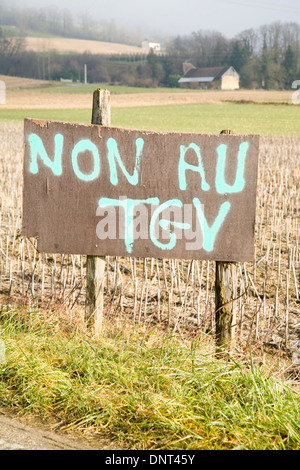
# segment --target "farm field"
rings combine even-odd
[[[161,131],[191,132],[206,133],[218,133],[223,129],[232,129],[236,134],[278,135],[295,136],[299,135],[299,116],[300,108],[295,106],[281,106],[262,104],[239,104],[227,102],[222,104],[204,103],[200,104],[182,104],[147,106],[116,106],[118,96],[112,95],[112,122],[114,126],[119,127]],[[10,121],[22,122],[25,117],[71,122],[90,123],[91,119],[91,97],[89,97],[90,106],[79,108],[48,109],[44,108],[4,109],[0,112],[0,122]]]
[[[213,132],[217,133],[224,128],[229,128],[240,134],[245,133],[267,135],[282,135],[297,136],[299,132],[299,106],[291,104],[292,95],[290,91],[239,90],[235,92],[209,91],[189,91],[181,89],[170,91],[170,89],[139,89],[135,88],[99,85],[77,86],[63,86],[47,82],[43,83],[27,80],[23,82],[10,79],[8,83],[6,104],[0,107],[0,121],[13,121],[20,122],[26,117],[74,122],[89,123],[91,118],[92,96],[94,90],[99,87],[111,90],[112,120],[114,126],[146,129],[185,132]]]
[[[158,106],[172,104],[222,104],[228,102],[236,102],[240,104],[247,103],[253,103],[268,104],[272,103],[280,105],[289,104],[292,106],[292,94],[288,91],[273,91],[255,90],[251,91],[245,90],[229,91],[211,90],[213,91],[205,90],[200,91],[179,89],[170,90],[166,88],[162,89],[149,89],[145,88],[109,86],[98,84],[85,86],[81,85],[61,86],[56,82],[54,87],[53,83],[46,82],[44,87],[34,87],[34,83],[29,80],[30,88],[26,89],[26,81],[21,90],[13,87],[13,82],[8,82],[8,87],[6,104],[1,106],[1,109],[15,109],[34,108],[57,109],[70,109],[86,107],[90,108],[90,101],[93,91],[99,87],[109,89],[114,98],[112,102],[112,107]]]
[[[44,52],[56,50],[59,53],[70,53],[75,52],[79,54],[87,52],[93,54],[109,55],[118,54],[143,54],[144,52],[141,47],[122,44],[98,41],[65,38],[53,37],[25,37],[25,49],[36,52]]]
[[[7,90],[26,89],[32,89],[30,88],[40,89],[44,87],[48,87],[53,83],[45,80],[40,80],[20,77],[1,75],[0,76],[0,80],[5,82],[6,88]]]
[[[225,95],[219,92],[153,92],[112,94],[112,124],[117,126],[168,131],[218,133],[223,129],[232,129],[236,133],[256,133],[261,135],[255,244],[255,263],[238,263],[238,289],[232,361],[217,363],[213,357],[214,321],[214,263],[206,261],[107,258],[105,281],[105,331],[101,346],[84,333],[76,343],[77,332],[85,331],[82,322],[85,298],[85,257],[37,253],[34,240],[20,237],[22,206],[23,117],[29,117],[90,123],[92,98],[89,94],[51,91],[9,89],[7,105],[0,108],[1,227],[0,256],[1,334],[8,346],[8,365],[4,369],[0,392],[7,406],[13,405],[48,417],[54,411],[66,426],[107,430],[131,448],[234,449],[300,449],[299,396],[288,390],[281,380],[291,381],[292,387],[299,387],[299,351],[295,345],[300,339],[300,166],[299,107],[287,104],[291,98],[290,92],[257,92],[241,91]],[[167,331],[181,342],[179,348],[163,336]],[[275,380],[269,388],[269,377]]]

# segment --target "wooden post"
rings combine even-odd
[[[105,257],[87,255],[86,274],[87,281],[86,290],[86,300],[85,319],[86,323],[89,328],[93,327],[95,335],[98,336],[102,330],[103,310],[103,292],[105,272]],[[110,96],[110,91],[98,89],[93,93],[93,106],[91,123],[96,125],[111,126]]]
[[[216,315],[215,319],[216,325],[216,345],[219,350],[221,349],[230,351],[232,340],[232,324],[235,323],[235,304],[233,300],[237,297],[237,279],[236,275],[237,273],[236,269],[237,267],[236,263],[230,262],[222,262],[216,261],[215,286],[215,307]],[[220,134],[233,134],[232,130],[223,130]]]
[[[233,301],[237,296],[236,279],[236,263],[222,262],[216,262],[215,287],[216,330],[216,344],[218,348],[230,350],[232,339],[232,325],[235,318],[235,305]]]

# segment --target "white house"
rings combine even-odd
[[[146,39],[142,41],[142,49],[147,52],[151,52],[149,51],[155,52],[159,52],[161,51],[161,47],[160,43],[150,39]]]

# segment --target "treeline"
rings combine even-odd
[[[0,0],[0,24],[13,34],[24,34],[28,32],[44,35],[46,34],[72,38],[95,40],[122,43],[134,45],[140,45],[143,39],[141,32],[119,27],[112,21],[95,21],[88,13],[84,12],[76,17],[67,9],[58,9],[55,7],[36,8],[16,7],[11,6],[2,0]]]
[[[237,38],[233,40],[228,40],[218,33],[198,33],[189,38],[177,38],[168,44],[167,53],[163,55],[158,55],[151,53],[147,55],[117,55],[109,56],[86,53],[82,54],[59,54],[52,51],[41,53],[25,50],[25,44],[26,38],[10,37],[5,36],[0,30],[0,74],[51,80],[70,79],[74,81],[84,81],[84,66],[87,65],[88,73],[88,79],[90,83],[103,82],[113,84],[120,84],[149,87],[166,86],[173,87],[179,86],[178,80],[183,73],[183,63],[187,61],[198,67],[206,67],[231,65],[239,72],[241,79],[241,86],[245,88],[290,89],[294,80],[300,79],[300,67],[299,52],[300,42],[295,39],[300,32],[300,27],[295,24],[289,26],[276,24],[267,29],[263,39],[253,31],[244,32]],[[274,26],[280,31],[290,32],[285,39],[283,35],[276,36],[269,34]]]
[[[168,53],[179,63],[187,60],[197,67],[206,67],[231,65],[237,70],[241,77],[241,86],[248,88],[258,88],[275,89],[290,88],[293,81],[300,78],[300,25],[296,23],[286,23],[276,22],[268,25],[264,25],[259,28],[246,30],[242,32],[233,39],[228,39],[218,32],[196,32],[189,36],[184,37],[178,36],[168,44]]]
[[[0,0],[0,73],[10,75],[52,80],[63,78],[71,79],[75,81],[83,81],[83,72],[85,63],[88,69],[88,81],[124,84],[134,86],[178,86],[178,79],[183,73],[183,64],[188,61],[197,67],[233,66],[241,76],[241,86],[245,88],[290,89],[293,81],[300,79],[300,25],[296,23],[285,23],[277,22],[254,29],[249,29],[230,39],[216,31],[197,31],[188,36],[178,36],[165,41],[166,54],[107,56],[86,54],[60,54],[53,52],[38,53],[27,51],[25,47],[26,35],[20,36],[20,31],[34,31],[38,34],[54,34],[60,36],[140,44],[142,36],[118,28],[112,23],[96,22],[86,15],[81,15],[79,20],[75,20],[68,10],[59,11],[55,8],[23,9],[10,7]]]
[[[48,80],[70,79],[75,82],[84,82],[84,67],[87,66],[88,83],[98,83],[121,84],[132,86],[154,87],[161,86],[178,86],[179,75],[174,77],[172,73],[173,68],[171,59],[167,56],[157,56],[152,53],[148,54],[116,55],[109,56],[86,53],[80,54],[60,54],[53,52],[38,53],[25,50],[25,39],[1,36],[1,27],[0,30],[0,74]]]

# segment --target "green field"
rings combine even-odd
[[[231,129],[237,134],[281,135],[292,136],[298,136],[300,132],[300,107],[291,105],[257,104],[240,104],[227,102],[222,104],[196,104],[122,108],[112,108],[112,125],[118,127],[132,128],[158,131],[210,133],[218,133],[223,129]],[[22,121],[26,117],[71,122],[90,123],[91,117],[91,111],[87,109],[75,109],[44,110],[0,110],[0,121]]]
[[[164,93],[168,92],[177,93],[185,93],[187,89],[179,88],[169,88],[159,87],[155,88],[143,87],[132,87],[120,85],[94,84],[89,85],[75,84],[72,85],[58,82],[53,82],[53,85],[41,87],[37,90],[47,93],[53,93],[80,94],[88,94],[92,95],[96,88],[101,88],[109,90],[112,95],[124,94],[147,93]],[[199,93],[199,90],[187,90],[191,92]]]

